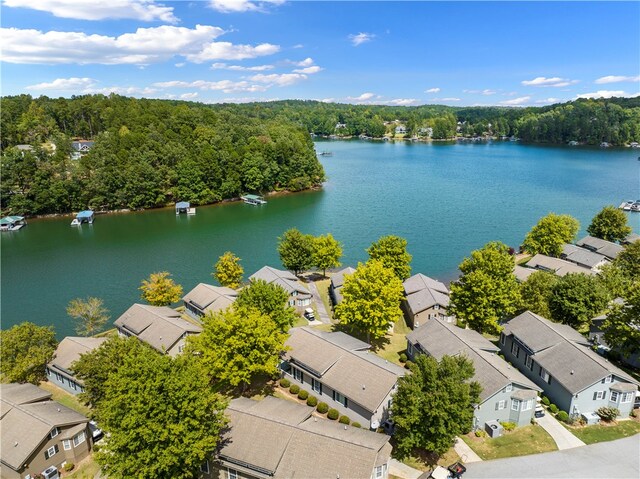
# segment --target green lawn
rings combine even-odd
[[[326,279],[324,280],[319,280],[315,282],[317,288],[323,303],[327,312],[333,320],[333,312],[330,299],[329,297],[329,293],[330,279]]]
[[[307,326],[309,323],[307,319],[301,316],[298,316],[292,327],[294,327]]]
[[[640,433],[640,422],[632,420],[621,421],[614,425],[596,425],[581,427],[564,426],[572,433],[586,444],[591,444],[601,442],[610,441],[630,436]]]
[[[90,409],[80,403],[77,397],[67,392],[61,388],[49,382],[41,382],[39,387],[51,393],[53,400],[82,414],[88,416],[90,412]]]
[[[93,479],[100,470],[100,466],[96,463],[92,453],[91,455],[74,468],[74,470],[69,473],[64,473],[63,477],[67,478],[80,479]]]
[[[447,452],[440,456],[439,455],[422,450],[422,451],[415,450],[413,455],[412,455],[399,461],[408,466],[421,471],[430,471],[437,465],[444,467],[447,467],[456,462],[460,461],[460,457],[452,446]]]
[[[534,454],[557,450],[557,446],[552,438],[541,426],[534,425],[520,427],[498,438],[477,438],[474,434],[467,435],[463,435],[462,438],[483,460],[488,460]]]

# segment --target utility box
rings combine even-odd
[[[487,421],[485,424],[485,430],[489,436],[493,438],[500,437],[503,433],[503,427],[499,422],[494,420],[495,421]]]
[[[582,417],[585,421],[587,425],[591,425],[598,424],[600,421],[600,416],[594,412],[585,412],[587,413],[582,413]]]

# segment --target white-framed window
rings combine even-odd
[[[209,474],[209,465],[208,461],[204,461],[206,462],[202,464],[200,469],[201,471],[201,472]]]
[[[436,304],[435,306],[434,304],[434,310],[438,310],[440,309],[440,305]]]
[[[413,345],[410,343],[408,343],[407,346],[407,354],[408,356],[412,356],[413,354]]]
[[[73,437],[73,444],[75,448],[86,440],[85,432],[83,431]]]
[[[501,345],[505,345],[506,341],[506,337],[504,333],[501,333],[500,336],[500,343]]]
[[[184,350],[185,345],[183,344],[178,346],[178,353],[182,353]]]
[[[511,352],[512,354],[516,356],[517,359],[519,356],[520,349],[517,343],[514,341],[513,343],[512,341]]]
[[[610,402],[618,403],[618,399],[619,393],[615,391],[611,391],[610,396]]]
[[[227,468],[227,479],[238,479],[238,473],[237,471],[233,469]]]
[[[384,469],[383,465],[379,465],[381,466],[376,466],[375,471],[375,478],[378,479],[382,478],[384,474]]]
[[[533,399],[528,399],[530,400],[523,401],[522,404],[521,411],[524,411],[531,410],[533,406]]]
[[[544,368],[540,367],[540,372],[539,374],[540,376],[545,382],[550,383],[551,381],[551,377],[547,371]]]
[[[606,377],[601,381],[604,384],[611,383],[613,379],[612,375],[610,375]]]
[[[520,400],[514,399],[513,401],[512,399],[511,409],[514,411],[519,411],[520,407]]]
[[[525,366],[531,370],[532,372],[533,368],[533,360],[531,356],[527,355],[525,357]]]
[[[596,400],[601,400],[605,398],[605,391],[597,391],[593,393],[595,394],[594,395],[593,399]]]
[[[334,391],[333,398],[335,401],[340,403],[344,406],[347,407],[348,401],[348,399],[343,395],[336,391]]]
[[[317,380],[313,378],[312,379],[312,390],[317,393],[322,394],[322,383]]]
[[[53,456],[60,451],[58,445],[54,445],[46,450],[44,454],[46,460]]]
[[[513,388],[512,384],[508,384],[505,388],[504,391],[507,393],[512,391],[513,389]]]
[[[506,400],[501,400],[497,402],[496,401],[496,405],[495,409],[498,410],[502,410],[506,408]]]
[[[288,303],[290,307],[291,306],[295,306],[295,299],[289,299]]]
[[[71,440],[67,439],[66,439],[64,440],[63,441],[63,449],[65,450],[69,450],[72,448],[71,445]]]
[[[294,379],[298,381],[303,382],[303,375],[302,371],[296,368],[292,368],[292,372]]]
[[[50,438],[52,438],[56,437],[59,433],[60,432],[58,428],[59,427],[55,427],[51,430],[50,434]]]
[[[623,394],[621,402],[623,403],[627,403],[632,401],[633,397],[633,393],[631,392],[627,392]]]

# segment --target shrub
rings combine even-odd
[[[328,412],[329,408],[328,404],[323,402],[319,402],[316,409],[319,413],[323,414],[325,414]]]
[[[306,400],[309,396],[309,392],[305,390],[301,389],[298,394],[298,398],[302,400]]]
[[[314,395],[313,397],[312,395],[308,397],[306,403],[309,406],[314,407],[318,404],[318,400]]]
[[[620,415],[620,411],[616,408],[606,407],[600,407],[596,412],[600,417],[602,420],[610,422],[616,419],[616,417]]]
[[[401,353],[399,357],[400,362],[402,363],[406,363],[407,361],[407,355],[405,353]]]
[[[549,408],[550,410],[554,415],[558,413],[559,409],[555,404],[550,404]]]
[[[333,420],[334,420],[338,419],[340,415],[338,410],[331,408],[330,410],[329,408],[327,415],[328,419]]]
[[[348,425],[351,422],[349,417],[345,415],[341,415],[339,419],[339,423]]]
[[[63,468],[65,470],[63,471],[69,472],[73,470],[75,466],[74,463],[70,462],[66,462]]]
[[[354,422],[350,424],[352,425],[350,426],[357,428],[361,428],[361,424],[358,422]]]
[[[505,431],[513,431],[517,426],[517,424],[513,422],[501,422],[501,424],[503,427]]]
[[[550,400],[546,396],[542,396],[541,402],[546,406],[549,406],[550,404]]]
[[[407,369],[411,369],[410,368],[413,363],[412,361],[408,360],[407,360],[404,367]]]
[[[535,418],[531,418],[530,424],[531,423],[532,425],[536,425],[537,424],[537,420]]]
[[[290,392],[295,395],[296,394],[298,394],[300,390],[300,388],[298,385],[294,384],[290,386]]]
[[[570,422],[569,421],[569,415],[566,411],[560,410],[557,415],[557,419],[566,423]]]
[[[289,380],[285,378],[281,378],[279,382],[280,386],[286,389],[287,388],[289,388],[290,384],[291,384]]]
[[[486,431],[482,430],[483,429],[479,429],[475,431],[475,436],[481,438],[487,437],[487,435]]]
[[[637,417],[637,413],[634,411],[636,410],[632,410],[630,414],[631,417],[635,418]]]

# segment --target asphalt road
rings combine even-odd
[[[620,479],[625,478],[636,479],[640,478],[640,435],[636,435],[625,439],[541,454],[467,464],[467,470],[462,479],[498,479],[502,478],[533,479],[561,478],[574,479],[605,479],[610,478]]]

